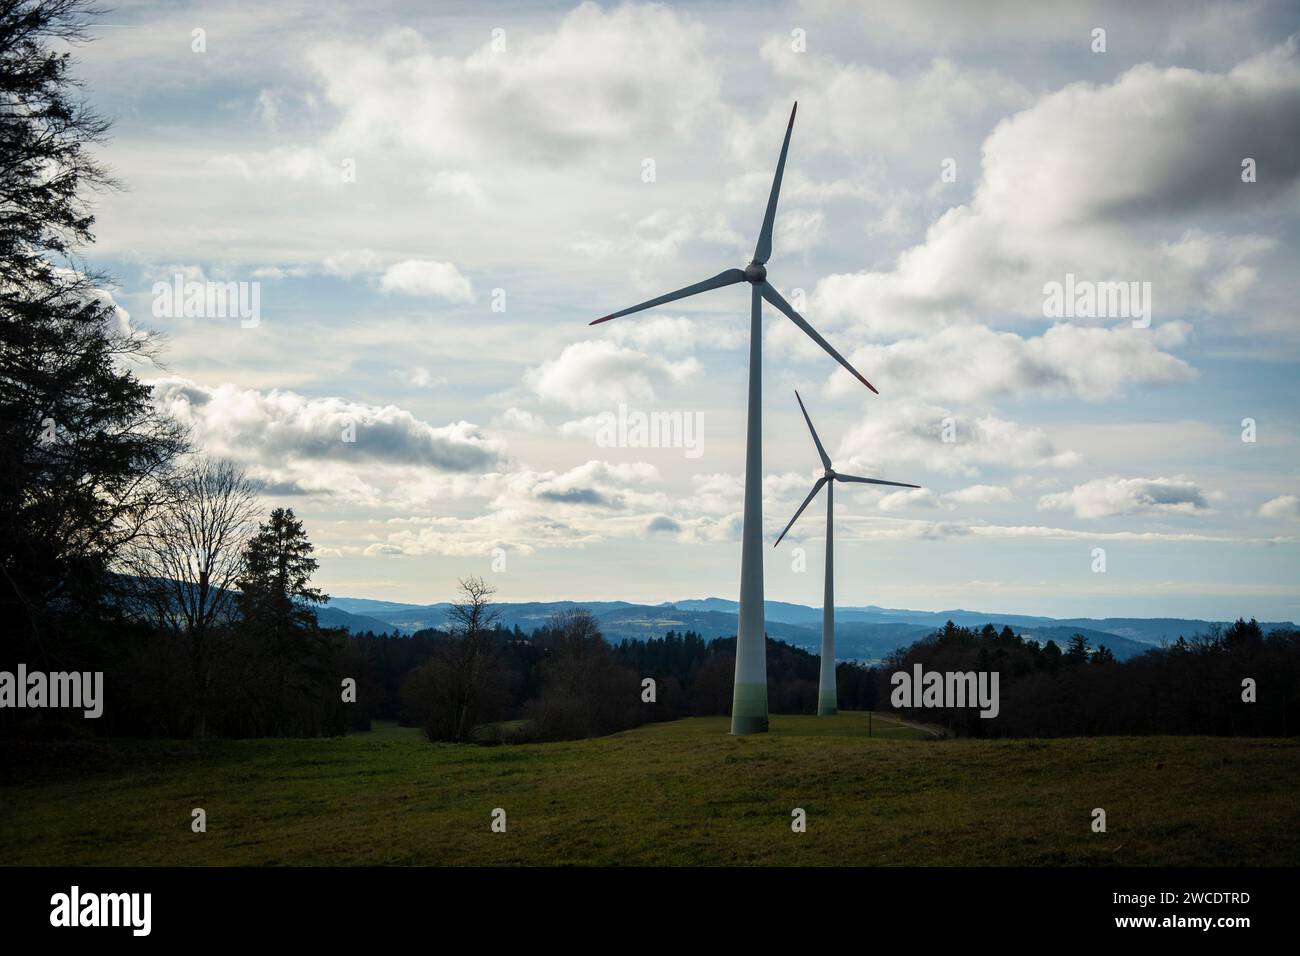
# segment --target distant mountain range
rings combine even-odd
[[[1206,632],[1214,622],[1193,619],[1145,618],[1065,619],[961,610],[930,612],[869,606],[836,608],[836,646],[838,659],[872,662],[939,629],[949,620],[961,626],[1007,625],[1027,638],[1064,646],[1072,634],[1082,633],[1093,647],[1103,644],[1122,660],[1164,643]],[[648,605],[617,601],[501,603],[494,605],[505,627],[532,631],[558,611],[586,607],[598,620],[607,640],[660,638],[669,630],[691,630],[708,639],[735,635],[738,603],[721,597]],[[337,596],[317,611],[321,625],[362,632],[410,634],[426,628],[445,628],[449,603],[418,605]],[[765,604],[767,634],[817,654],[820,646],[821,608],[771,601]],[[1296,626],[1289,622],[1261,623],[1265,630]]]

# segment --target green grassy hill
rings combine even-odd
[[[781,865],[1116,864],[1300,864],[1300,806],[1293,791],[1300,772],[1300,741],[1169,737],[1010,741],[942,740],[878,714],[868,739],[866,714],[845,713],[833,718],[774,716],[769,735],[731,739],[726,718],[700,718],[646,727],[603,739],[539,745],[489,747],[430,745],[414,731],[389,726],[341,739],[175,742],[101,741],[4,746],[5,781],[0,789],[0,864],[142,865],[279,864],[767,864]],[[490,815],[497,806],[507,811],[507,833],[490,832]],[[1090,832],[1092,808],[1107,810],[1108,833]],[[208,833],[190,832],[193,807],[207,810]],[[807,811],[807,833],[791,833],[791,810]]]

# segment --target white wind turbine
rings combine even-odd
[[[777,546],[824,485],[827,492],[827,517],[825,543],[825,573],[818,709],[818,715],[836,714],[838,702],[835,663],[833,569],[833,483],[837,481],[863,483],[918,489],[918,485],[842,474],[835,471],[797,391],[796,397],[820,457],[824,472],[773,545]]]
[[[728,269],[711,278],[591,321],[593,325],[697,294],[745,281],[751,284],[751,323],[749,347],[746,456],[740,593],[731,733],[737,735],[764,732],[768,729],[767,687],[766,679],[762,534],[761,395],[761,299],[766,299],[874,393],[878,391],[803,318],[799,315],[768,281],[765,266],[771,254],[772,232],[783,173],[798,103],[791,112],[754,255],[745,269]]]

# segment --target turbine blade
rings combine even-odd
[[[818,453],[824,466],[828,470],[832,468],[831,460],[825,450],[812,424],[809,416],[802,402],[801,398],[796,390],[795,392],[797,400],[816,446]]]
[[[783,313],[838,362],[874,393],[879,394],[877,389],[868,381],[841,355],[805,320],[791,307],[770,283],[765,281],[759,286],[763,296]]]
[[[920,488],[921,486],[913,484],[889,481],[877,479],[846,475],[836,473],[834,477],[836,480],[872,484],[893,486],[911,488]]]
[[[792,109],[773,181],[769,198],[754,255],[754,262],[765,265],[771,254],[771,244],[774,221],[785,164],[797,107],[797,100]]]
[[[817,480],[809,494],[800,506],[776,540],[773,547],[777,546],[799,517],[823,486],[830,479],[823,477]]]
[[[685,298],[698,293],[731,285],[745,280],[745,273],[739,269],[729,269],[713,277],[664,295],[652,299],[612,314],[601,317],[588,324],[593,325],[669,302]]]

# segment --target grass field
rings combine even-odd
[[[865,714],[844,713],[832,718],[775,716],[769,735],[732,739],[726,718],[700,718],[646,727],[602,739],[540,745],[484,747],[427,744],[417,732],[389,725],[341,739],[177,742],[104,741],[6,745],[4,781],[0,786],[0,864],[120,865],[303,864],[605,864],[956,865],[992,864],[1247,865],[1300,863],[1300,741],[1169,737],[1012,741],[942,740],[878,714],[868,739]],[[189,829],[194,806],[207,810],[208,832],[196,835]],[[1106,809],[1108,833],[1091,832],[1091,811]],[[490,832],[491,812],[506,809],[507,833]],[[807,811],[807,833],[791,832],[791,810]]]

